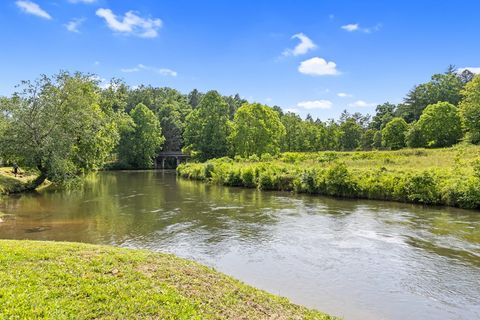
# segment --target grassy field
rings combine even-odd
[[[36,319],[40,318],[55,319],[334,319],[325,314],[290,303],[287,299],[278,297],[251,287],[202,265],[166,254],[161,254],[144,251],[83,244],[25,241],[0,240],[0,319]]]
[[[480,210],[480,146],[459,145],[452,148],[440,149],[406,149],[395,151],[327,152],[303,153],[284,153],[277,157],[266,156],[261,159],[255,157],[234,160],[226,158],[216,159],[203,163],[182,164],[177,170],[178,174],[184,178],[200,180],[224,185],[257,188],[265,190],[283,190],[342,197],[374,199],[440,205],[447,205]]]

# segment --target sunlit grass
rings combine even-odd
[[[161,254],[144,251],[83,244],[0,240],[0,319],[214,319],[333,319],[325,314],[292,304],[287,299],[278,297],[251,287],[202,265],[166,254]]]

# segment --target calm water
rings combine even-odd
[[[383,202],[342,200],[214,186],[177,179],[173,172],[105,172],[90,181],[80,190],[23,195],[0,199],[0,212],[4,213],[0,227],[0,238],[75,241],[166,251],[210,265],[247,283],[290,298],[294,302],[350,319],[480,319],[480,213],[447,208],[432,208]]]

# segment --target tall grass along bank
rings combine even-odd
[[[227,158],[214,159],[204,163],[193,163],[183,164],[178,167],[177,172],[183,178],[199,180],[229,186],[236,186],[266,190],[279,190],[341,197],[386,200],[435,205],[445,205],[471,209],[480,209],[480,146],[459,145],[453,148],[439,149],[406,149],[395,151],[331,152],[297,153],[284,153],[277,157],[265,155],[260,158],[254,156],[247,159],[237,158],[233,159]]]

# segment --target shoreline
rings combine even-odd
[[[0,316],[25,318],[38,317],[68,318],[73,317],[80,319],[93,318],[105,319],[120,318],[217,319],[337,319],[321,312],[291,303],[288,299],[274,295],[247,285],[231,277],[195,262],[164,253],[156,253],[149,251],[78,243],[22,240],[0,240],[0,296],[3,302],[0,306]]]

